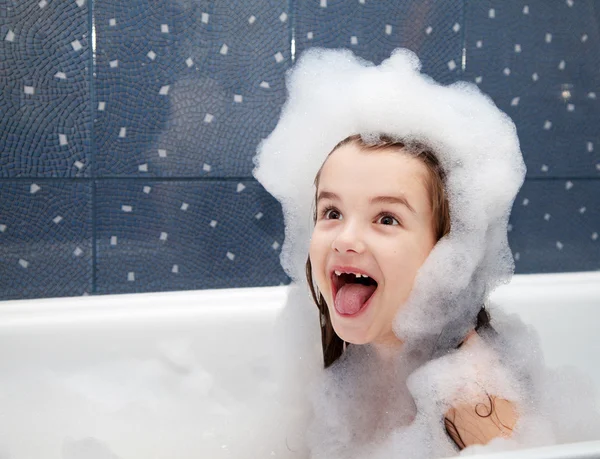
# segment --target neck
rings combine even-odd
[[[392,332],[392,336],[388,336],[384,337],[372,342],[371,345],[379,359],[383,361],[389,361],[397,358],[403,349],[404,345],[403,341],[399,340]]]

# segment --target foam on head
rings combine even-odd
[[[514,267],[507,241],[508,216],[515,196],[524,179],[525,169],[514,124],[475,85],[462,82],[444,87],[420,72],[420,62],[413,52],[399,49],[377,67],[345,50],[313,49],[304,53],[287,76],[288,97],[277,126],[270,136],[259,145],[254,176],[282,205],[285,222],[285,239],[281,256],[282,267],[295,283],[306,285],[304,268],[312,230],[311,208],[314,195],[314,178],[329,153],[338,142],[352,134],[360,134],[369,142],[382,133],[398,140],[423,142],[435,152],[447,176],[446,189],[450,205],[451,233],[437,244],[418,274],[411,295],[396,317],[393,330],[403,341],[414,342],[436,337],[436,348],[448,348],[462,337],[488,295],[497,286],[510,280]]]

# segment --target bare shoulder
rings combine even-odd
[[[447,433],[460,449],[477,444],[483,445],[495,438],[501,437],[509,438],[518,420],[518,413],[514,403],[506,399],[485,393],[482,393],[469,403],[458,404],[450,408],[445,415],[444,422]],[[469,347],[480,339],[476,333],[472,332],[465,340],[464,346]]]
[[[444,422],[447,433],[460,449],[476,444],[486,444],[493,439],[499,437],[509,438],[518,419],[517,409],[511,401],[491,395],[487,395],[471,403],[460,404],[449,409],[444,418]]]

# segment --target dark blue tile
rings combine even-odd
[[[97,293],[119,293],[278,285],[289,281],[279,265],[279,256],[283,239],[283,219],[280,205],[256,181],[168,181],[114,180],[97,181],[97,225],[98,271]]]
[[[187,176],[251,176],[252,160],[258,144],[275,126],[285,95],[283,78],[289,61],[289,33],[287,1],[261,0],[213,3],[208,1],[182,2],[138,0],[124,3],[114,0],[107,0],[96,5],[96,25],[98,44],[96,90],[98,104],[95,123],[95,139],[98,150],[96,176],[153,176],[164,177]]]
[[[0,177],[66,177],[89,176],[91,159],[90,150],[90,131],[91,121],[89,91],[89,60],[88,7],[85,2],[80,2],[34,1],[28,2],[0,0],[0,105]]]
[[[559,177],[599,177],[596,167],[600,157],[591,151],[600,149],[600,107],[597,94],[600,82],[600,9],[597,2],[589,0],[553,1],[538,0],[518,2],[504,2],[492,0],[466,2],[466,79],[477,82],[482,90],[515,120],[521,139],[530,177],[550,176]],[[542,164],[553,163],[548,174],[541,171]],[[541,128],[549,120],[553,126],[545,132]]]
[[[407,48],[415,52],[423,63],[422,71],[443,83],[449,83],[461,78],[462,41],[463,35],[463,0],[438,1],[430,0],[406,0],[399,2],[388,2],[332,0],[313,0],[309,1],[298,1],[295,19],[295,41],[299,55],[305,49],[312,47],[340,48],[350,48],[358,55],[377,64],[390,55],[392,50],[399,47]]]
[[[510,220],[512,227],[509,233],[509,241],[515,260],[517,273],[569,272],[574,271],[594,271],[600,269],[600,207],[597,200],[600,195],[600,181],[583,179],[571,180],[549,179],[526,180],[514,204]]]
[[[86,181],[33,179],[13,181],[9,180],[0,181],[0,300],[29,298],[73,296],[92,293],[92,231],[91,186]]]

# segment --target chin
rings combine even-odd
[[[368,336],[365,331],[357,330],[350,330],[345,327],[340,327],[333,325],[334,330],[339,337],[344,341],[351,344],[358,345],[363,345],[372,342],[372,338]]]

